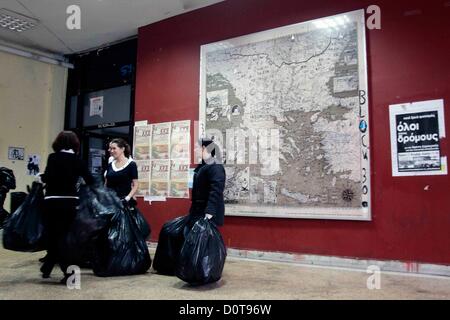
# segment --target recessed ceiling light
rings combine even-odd
[[[0,11],[0,27],[9,30],[18,32],[22,32],[34,28],[38,22],[38,20],[18,13],[7,9],[2,8]]]

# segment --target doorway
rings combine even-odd
[[[82,148],[81,152],[82,156],[85,160],[92,175],[102,179],[105,171],[106,171],[109,161],[110,156],[108,150],[110,142],[116,138],[121,138],[128,142],[131,145],[130,137],[132,137],[132,127],[128,126],[116,126],[105,128],[84,128],[82,134],[81,142]]]

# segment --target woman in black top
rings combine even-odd
[[[41,268],[42,278],[48,278],[55,264],[59,263],[60,267],[64,274],[64,279],[60,282],[66,284],[67,275],[66,272],[68,265],[64,260],[62,253],[64,239],[76,214],[76,207],[78,203],[77,187],[76,186],[81,176],[87,184],[93,184],[93,179],[86,165],[78,158],[77,154],[79,150],[80,143],[75,133],[68,131],[63,131],[56,138],[52,146],[55,153],[50,154],[47,161],[47,166],[44,173],[40,176],[42,181],[46,184],[46,191],[44,203],[48,234],[48,244],[47,255],[44,263]]]
[[[138,189],[138,172],[136,163],[130,158],[130,147],[125,140],[118,138],[111,141],[109,145],[109,151],[114,160],[108,164],[108,168],[105,174],[105,183],[107,187],[115,191],[120,199],[127,205],[135,206],[137,203],[133,198]]]

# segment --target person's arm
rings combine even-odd
[[[47,183],[49,176],[49,171],[52,166],[53,160],[52,154],[50,154],[47,159],[47,162],[46,167],[43,173],[39,175],[40,181],[44,183]]]
[[[133,179],[132,184],[132,188],[130,192],[125,198],[127,201],[130,201],[134,196],[138,190],[138,181],[137,179]]]
[[[225,172],[223,166],[219,165],[213,165],[208,171],[208,175],[210,184],[210,188],[208,200],[207,205],[205,211],[205,217],[209,219],[217,215],[218,207],[223,201],[223,193],[225,185]]]
[[[138,191],[138,172],[136,163],[134,161],[129,164],[130,168],[130,173],[132,180],[131,186],[131,190],[127,196],[125,198],[126,201],[130,201]]]

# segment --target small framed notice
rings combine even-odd
[[[8,159],[11,160],[24,160],[25,149],[20,147],[9,147],[8,150]]]

